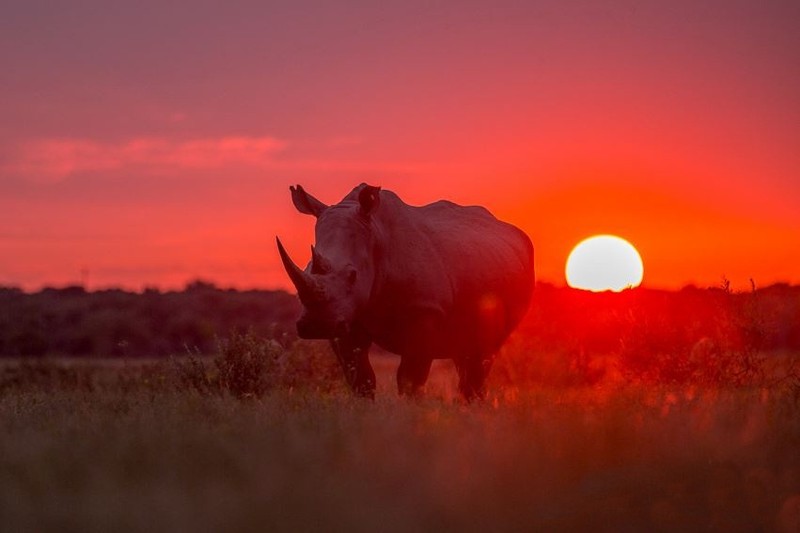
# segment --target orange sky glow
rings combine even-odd
[[[725,275],[735,288],[800,281],[800,3],[788,1],[644,2],[418,2],[360,3],[292,2],[255,5],[200,2],[188,11],[176,3],[145,2],[124,6],[89,0],[66,8],[28,1],[6,8],[0,24],[0,64],[5,78],[0,90],[0,284],[27,288],[88,282],[89,288],[178,288],[196,278],[241,288],[290,288],[273,243],[278,234],[298,262],[308,259],[314,221],[293,209],[287,187],[298,182],[324,202],[335,203],[362,180],[394,191],[412,205],[446,198],[464,204],[480,204],[529,233],[535,246],[537,279],[562,285],[568,252],[583,238],[606,232],[633,242],[644,260],[644,287],[718,286]]]

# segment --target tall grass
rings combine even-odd
[[[505,384],[499,371],[486,401],[465,406],[453,393],[452,368],[436,367],[426,397],[411,401],[395,396],[391,373],[396,363],[376,357],[379,386],[376,402],[351,397],[340,385],[332,354],[318,344],[297,344],[288,350],[245,334],[227,341],[216,358],[124,363],[41,361],[34,364],[6,363],[0,368],[0,510],[3,531],[207,531],[338,530],[361,531],[455,530],[638,531],[796,531],[800,517],[800,390],[792,379],[756,387],[617,379],[606,369],[601,377],[565,385],[534,379]],[[553,356],[511,346],[504,360],[526,357],[541,361]]]

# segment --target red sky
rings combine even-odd
[[[3,8],[0,35],[0,284],[30,288],[79,282],[86,271],[90,287],[179,287],[198,276],[228,287],[289,287],[273,244],[278,233],[299,262],[307,259],[314,221],[293,211],[287,186],[299,182],[325,202],[336,202],[362,180],[391,189],[416,205],[444,198],[467,204],[481,204],[527,231],[534,241],[538,277],[561,285],[566,254],[578,241],[594,233],[615,233],[631,241],[642,253],[646,286],[718,285],[725,275],[737,286],[800,280],[800,3],[764,2],[326,2],[213,3],[139,2],[123,6],[92,0],[56,7],[44,2],[15,2]]]

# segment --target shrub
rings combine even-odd
[[[690,383],[705,386],[765,386],[771,378],[768,361],[763,349],[763,342],[767,335],[768,321],[763,312],[754,283],[750,294],[736,294],[731,290],[729,281],[723,277],[722,287],[710,290],[703,298],[714,303],[714,311],[704,328],[696,329],[687,327],[674,315],[634,317],[621,340],[620,365],[626,377],[667,384]],[[686,312],[690,316],[694,315],[691,308]]]
[[[177,387],[182,390],[191,389],[202,395],[215,394],[229,394],[240,399],[260,397],[276,389],[310,389],[327,392],[343,387],[344,380],[335,358],[326,343],[316,342],[295,342],[287,349],[274,340],[261,338],[251,331],[242,333],[234,332],[226,339],[218,343],[220,353],[210,361],[201,357],[200,352],[190,352],[186,358],[172,360]]]
[[[279,383],[279,369],[283,348],[273,340],[262,340],[250,331],[243,333],[235,333],[225,341],[221,342],[220,354],[214,361],[217,372],[217,378],[221,389],[239,398],[252,397],[259,397]]]

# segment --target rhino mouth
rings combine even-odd
[[[296,324],[298,336],[303,339],[332,339],[346,336],[349,332],[349,324],[343,321],[337,322],[315,320],[304,315]]]

